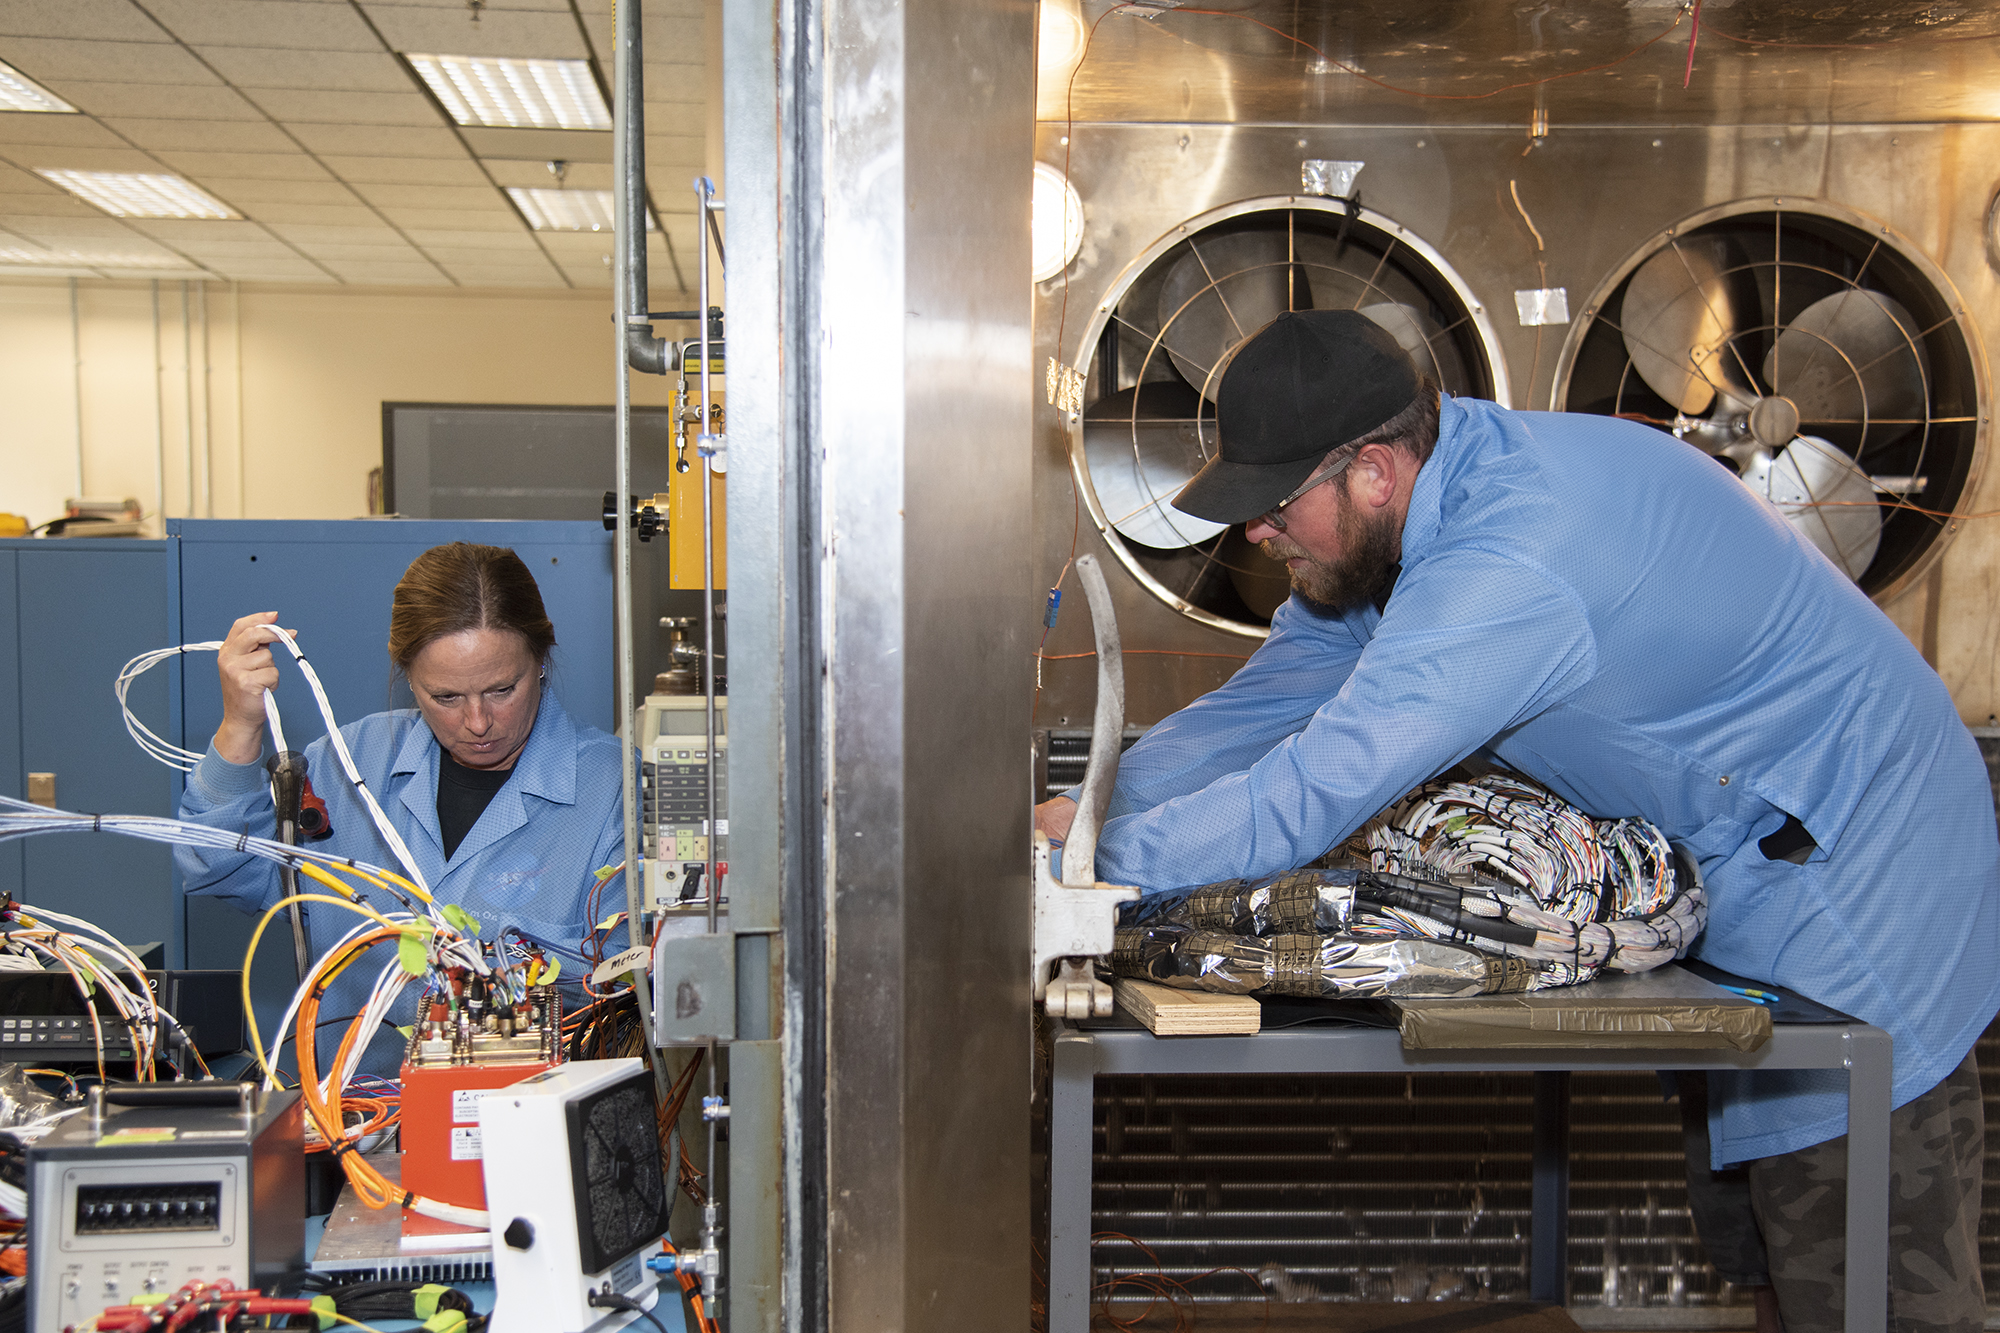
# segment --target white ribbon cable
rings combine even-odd
[[[268,689],[263,692],[263,704],[267,722],[276,752],[283,755],[287,748],[274,692]]]
[[[312,690],[327,728],[327,738],[348,778],[360,795],[377,828],[414,883],[428,895],[428,885],[406,844],[391,824],[361,775],[341,734],[329,701],[318,677],[292,635],[273,626],[267,626],[275,640],[290,650]]]

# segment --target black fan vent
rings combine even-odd
[[[651,1077],[642,1070],[619,1084],[573,1102],[566,1109],[582,1268],[587,1275],[600,1272],[660,1238],[668,1226],[669,1195],[663,1173]]]

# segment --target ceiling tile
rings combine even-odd
[[[34,216],[46,220],[52,218],[101,219],[104,215],[79,199],[66,194],[39,195],[35,194],[6,192],[0,194],[0,218]]]
[[[429,259],[406,244],[322,243],[301,246],[297,247],[316,260],[329,263],[422,263]]]
[[[483,159],[487,170],[498,185],[534,188],[552,188],[557,181],[544,162]],[[570,161],[561,182],[562,187],[572,189],[605,190],[613,188],[614,178],[609,165]]]
[[[365,8],[393,50],[401,52],[581,59],[590,54],[567,6],[542,12],[486,8],[474,23],[462,3],[455,10],[397,4],[370,4]]]
[[[147,42],[166,42],[172,40],[137,7],[122,0],[10,0],[0,7],[0,35]]]
[[[380,51],[379,43],[350,5],[329,0],[147,0],[152,11],[161,24],[182,41],[199,46],[248,46],[284,49]]]
[[[262,113],[233,88],[221,85],[205,86],[106,82],[94,80],[57,80],[50,84],[51,89],[87,113],[98,116],[127,116],[161,119],[262,120]]]
[[[122,148],[127,146],[119,137],[88,117],[76,115],[16,112],[0,114],[0,145],[74,146],[98,148]]]
[[[4,149],[6,159],[16,165],[29,168],[41,167],[86,170],[155,172],[160,171],[160,162],[139,150],[124,148],[96,148],[49,146],[24,144],[16,146],[10,145]]]
[[[509,267],[487,268],[471,267],[451,269],[452,276],[465,286],[498,287],[539,287],[562,288],[567,286],[561,274],[546,264],[536,268],[515,268]]]
[[[121,220],[103,216],[63,218],[40,217],[10,210],[0,214],[0,224],[39,240],[51,243],[61,240],[109,240],[140,245],[146,245],[149,239]]]
[[[125,220],[128,226],[145,234],[180,247],[199,244],[205,246],[239,243],[272,244],[272,239],[259,224],[251,221],[231,221],[188,219],[154,219],[137,218]]]
[[[354,182],[465,184],[482,184],[486,181],[477,164],[462,157],[455,160],[442,158],[354,157],[337,154],[321,154],[321,161],[343,179]]]
[[[327,272],[303,259],[288,262],[259,260],[216,265],[217,270],[231,280],[246,282],[290,282],[334,285],[339,281]]]
[[[403,241],[397,232],[378,222],[371,226],[346,226],[311,223],[282,222],[269,224],[267,230],[308,251],[319,245],[403,245]]]
[[[275,202],[250,205],[246,211],[256,220],[263,223],[313,224],[331,226],[382,226],[382,220],[376,212],[358,203],[343,205]]]
[[[306,155],[295,151],[283,154],[252,154],[163,150],[157,156],[172,167],[198,180],[210,177],[276,180],[328,180],[329,173]]]
[[[65,79],[169,84],[215,85],[221,80],[186,50],[176,44],[22,38],[8,38],[4,44],[6,61],[31,78],[51,85]]]
[[[427,97],[417,91],[393,92],[382,91],[356,92],[322,90],[255,88],[247,95],[268,114],[279,121],[420,126],[436,127],[442,119]]]
[[[497,204],[489,211],[400,208],[384,208],[382,213],[395,225],[406,230],[427,229],[506,231],[524,232],[525,228],[518,216],[503,204]]]
[[[432,261],[456,271],[462,267],[503,267],[508,265],[547,268],[549,261],[531,242],[524,238],[518,248],[484,248],[472,246],[426,246],[423,253]]]
[[[385,9],[402,7],[420,9],[444,9],[454,11],[468,23],[472,21],[468,15],[465,0],[364,0],[363,6],[373,18]],[[535,12],[553,11],[568,12],[568,0],[490,0],[483,10],[485,16],[512,11]]]
[[[292,133],[314,153],[365,156],[406,157],[428,157],[464,160],[464,148],[448,129],[395,126],[364,126],[301,123],[288,126]]]
[[[494,190],[486,184],[459,186],[369,183],[356,183],[352,188],[370,203],[382,208],[457,209],[488,209],[498,207],[499,201]]]
[[[272,203],[332,205],[352,208],[358,206],[354,193],[342,183],[330,180],[300,181],[208,175],[202,181],[202,187],[223,196],[239,207]]]
[[[530,234],[518,228],[511,233],[487,230],[457,230],[438,228],[410,227],[403,232],[414,243],[432,254],[449,247],[464,250],[476,249],[491,252],[513,252],[524,246],[533,249],[536,243]]]
[[[346,283],[357,285],[449,285],[449,278],[429,263],[351,263],[331,262],[326,265]]]
[[[28,171],[0,163],[0,193],[32,193],[36,194],[63,193],[49,181]]]
[[[243,47],[203,46],[202,55],[235,86],[247,90],[261,88],[402,92],[412,89],[410,78],[393,56],[382,52],[311,51]]]
[[[507,160],[541,162],[552,160],[611,164],[613,152],[613,136],[606,131],[532,129],[504,127],[468,126],[460,128],[459,133],[473,154],[485,160]]]
[[[218,120],[141,120],[120,118],[105,121],[106,125],[138,146],[149,150],[256,153],[279,153],[296,150],[296,146],[275,126],[266,121]]]

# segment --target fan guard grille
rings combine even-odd
[[[1340,200],[1276,197],[1243,201],[1191,219],[1154,243],[1120,273],[1085,331],[1075,368],[1085,376],[1084,410],[1070,428],[1071,467],[1093,520],[1116,557],[1152,595],[1194,620],[1232,633],[1261,638],[1289,590],[1286,571],[1245,540],[1241,525],[1224,528],[1172,510],[1171,497],[1215,450],[1214,395],[1229,356],[1269,319],[1285,310],[1359,308],[1389,330],[1448,393],[1505,400],[1507,380],[1484,309],[1439,254],[1392,220]]]
[[[1887,601],[1922,575],[1941,553],[1984,462],[1986,369],[1977,334],[1943,271],[1880,223],[1836,204],[1762,200],[1728,204],[1696,214],[1642,247],[1600,286],[1569,333],[1557,367],[1553,398],[1566,410],[1625,416],[1667,430],[1707,451],[1768,499],[1878,601]]]

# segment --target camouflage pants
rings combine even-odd
[[[1983,1110],[1976,1057],[1972,1055],[1936,1086],[1891,1114],[1889,1326],[1891,1333],[1977,1333],[1986,1325],[1978,1246],[1983,1148]],[[1786,1333],[1839,1333],[1844,1324],[1846,1140],[1844,1136],[1802,1150],[1749,1163],[1746,1188],[1733,1189],[1725,1171],[1714,1184],[1698,1184],[1692,1152],[1688,1171],[1696,1222],[1723,1276],[1746,1285],[1762,1285],[1753,1270],[1762,1250],[1768,1254],[1768,1280],[1778,1296]],[[1739,1214],[1744,1197],[1755,1219],[1754,1236]],[[1704,1125],[1700,1161],[1706,1175],[1707,1143]]]

